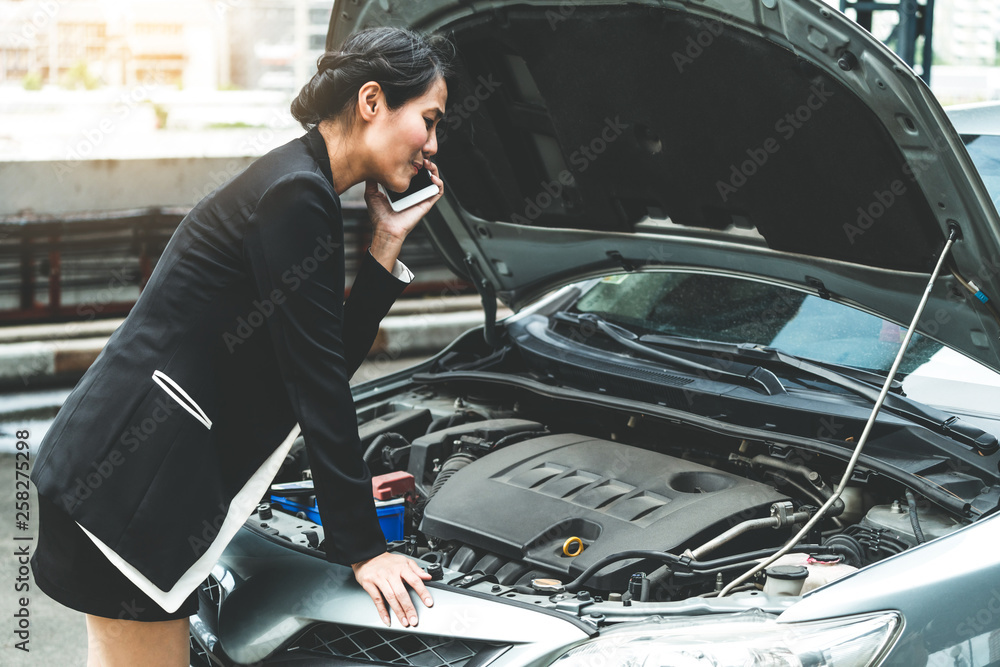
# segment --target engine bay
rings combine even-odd
[[[601,601],[671,601],[716,596],[724,585],[777,551],[830,495],[845,467],[840,459],[781,444],[711,432],[644,413],[593,406],[583,410],[577,400],[544,395],[486,379],[411,384],[394,395],[359,407],[359,433],[374,480],[410,480],[404,491],[375,505],[398,510],[398,539],[388,542],[388,549],[421,559],[433,576],[446,584],[544,603],[583,596]],[[736,590],[796,596],[869,564],[960,528],[969,520],[914,495],[905,485],[859,466],[838,503],[803,541],[764,572]],[[322,526],[301,508],[314,501],[307,490],[290,497],[273,496],[247,520],[253,527],[318,555],[324,554]],[[300,437],[275,480],[279,488],[309,479],[307,452]]]

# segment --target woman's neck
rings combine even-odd
[[[367,179],[364,157],[356,150],[359,142],[349,135],[340,124],[330,120],[324,120],[319,123],[319,131],[325,142],[330,163],[330,167],[335,190],[339,196],[350,187]]]

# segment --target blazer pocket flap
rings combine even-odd
[[[211,429],[212,423],[205,412],[201,408],[176,382],[160,370],[154,370],[152,377],[154,381],[158,384],[182,407],[204,425],[207,429]]]

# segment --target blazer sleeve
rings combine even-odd
[[[344,307],[345,328],[344,337],[348,377],[352,377],[366,357],[374,342],[378,332],[379,324],[388,312],[391,306],[412,279],[412,273],[397,259],[393,274],[386,270],[371,254],[370,249],[362,255],[361,264]],[[401,277],[396,277],[395,273],[400,273]]]
[[[318,509],[324,529],[326,560],[347,565],[371,558],[385,551],[385,538],[379,526],[371,490],[371,475],[363,459],[357,427],[357,417],[348,379],[364,355],[360,350],[380,319],[405,285],[372,259],[375,266],[363,262],[349,306],[344,305],[345,268],[342,218],[338,199],[320,173],[296,172],[284,175],[265,192],[248,221],[244,242],[244,254],[261,298],[268,298],[276,305],[268,320],[279,368],[304,439],[315,487]]]

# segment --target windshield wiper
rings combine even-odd
[[[726,354],[780,365],[820,379],[876,403],[880,390],[868,382],[885,382],[885,376],[880,377],[875,373],[858,369],[848,369],[832,364],[822,363],[796,356],[773,347],[748,344],[729,344],[706,341],[691,341],[671,336],[650,334],[637,337],[640,344],[654,345],[694,351],[702,353]],[[894,414],[900,416],[932,431],[957,441],[975,450],[982,455],[989,455],[1000,449],[1000,443],[996,437],[969,423],[962,422],[960,418],[901,395],[889,393],[885,399],[884,408]],[[901,383],[893,379],[896,388],[901,388]]]
[[[661,334],[648,334],[639,336],[639,342],[691,351],[715,354],[733,354],[768,361],[778,361],[787,362],[793,360],[797,363],[831,370],[835,375],[832,382],[836,383],[841,378],[848,378],[880,388],[885,381],[886,375],[875,371],[828,362],[800,357],[786,352],[778,348],[750,343],[725,343],[708,340],[686,338]],[[901,392],[903,383],[894,378],[890,386],[891,391]]]
[[[639,335],[626,328],[608,321],[595,313],[582,313],[578,314],[561,311],[554,314],[553,318],[579,325],[584,322],[592,324],[608,337],[625,347],[646,356],[671,365],[689,370],[714,380],[718,377],[726,377],[741,383],[756,386],[768,395],[783,394],[787,393],[777,376],[772,372],[759,366],[734,362],[726,362],[727,369],[714,365],[702,363],[688,358],[666,352],[651,345],[641,342]]]

